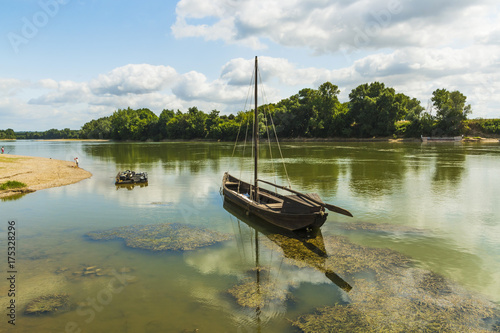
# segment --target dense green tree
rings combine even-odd
[[[396,94],[394,88],[387,88],[383,83],[377,82],[369,84],[363,84],[352,90],[349,95],[350,101],[350,115],[355,136],[361,137],[382,136],[387,136],[392,135],[395,131],[395,122],[403,119],[407,112],[407,104],[410,98],[402,94]]]
[[[221,139],[222,131],[221,126],[220,126],[223,121],[219,116],[220,112],[216,110],[212,110],[210,114],[206,117],[205,123],[206,131],[207,132],[206,137],[210,139]]]
[[[167,130],[167,125],[170,120],[175,117],[175,113],[173,110],[165,109],[161,111],[161,113],[158,120],[157,127],[158,127],[159,139],[164,139],[169,138],[169,136]]]
[[[150,110],[145,108],[143,109],[133,110],[130,108],[122,110],[120,109],[114,112],[111,118],[112,134],[112,138],[119,140],[132,140],[143,141],[148,139],[153,139],[157,134],[157,128],[158,117]]]
[[[435,130],[435,134],[448,135],[456,135],[460,133],[460,129],[463,121],[467,120],[467,116],[472,112],[470,104],[466,106],[466,96],[458,91],[450,92],[445,89],[438,89],[433,92],[433,96],[431,99],[436,112],[436,120],[437,122]]]
[[[299,91],[299,93],[277,103],[275,111],[277,130],[279,135],[285,137],[310,137],[317,128],[321,127],[318,120],[318,110],[316,105],[319,94],[317,90],[306,88]]]
[[[239,123],[234,119],[235,118],[231,119],[227,118],[229,119],[223,121],[220,125],[221,132],[220,137],[219,139],[224,140],[229,140],[233,141],[236,139],[238,132],[240,128],[240,123]]]
[[[326,82],[319,86],[315,104],[317,112],[317,121],[311,134],[315,137],[321,137],[334,136],[339,122],[335,120],[336,114],[342,113],[341,105],[338,99],[338,95],[340,92],[338,86],[334,85],[330,82]]]
[[[81,138],[86,139],[110,139],[112,131],[111,121],[110,117],[103,117],[96,120],[92,120],[83,125],[80,134]]]
[[[167,138],[172,139],[186,139],[203,138],[206,136],[205,125],[205,121],[207,116],[204,112],[199,110],[195,107],[189,108],[187,113],[183,113],[178,110],[174,117],[169,120],[166,126]]]
[[[13,129],[10,128],[5,130],[0,130],[0,139],[16,139],[16,135]]]
[[[334,115],[329,128],[329,137],[351,137],[352,133],[352,128],[350,120],[350,112],[349,103],[347,102],[345,103],[340,103],[336,106]]]

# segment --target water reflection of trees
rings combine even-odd
[[[394,149],[393,148],[379,145],[370,145],[358,148],[354,148],[348,152],[350,160],[349,164],[351,175],[349,185],[352,191],[359,195],[383,195],[393,193],[396,187],[401,185],[407,170],[406,158],[406,154],[404,150]]]
[[[344,157],[335,149],[335,145],[331,143],[297,144],[291,144],[287,143],[282,145],[282,150],[285,161],[288,174],[292,185],[303,190],[316,190],[323,194],[327,193],[330,194],[337,190],[339,178],[347,172],[345,165],[339,162]],[[273,156],[276,160],[275,163],[276,173],[283,179],[282,183],[286,183],[286,174],[283,167],[277,147],[273,146]],[[260,170],[267,171],[272,174],[271,168],[266,166]],[[270,158],[266,152],[265,158]]]
[[[444,183],[453,185],[457,185],[462,178],[463,173],[465,170],[465,165],[466,155],[464,151],[455,147],[441,147],[438,154],[436,154],[435,163],[435,169],[432,180],[437,184],[442,184]]]
[[[437,184],[456,184],[461,178],[464,172],[465,152],[454,146],[429,146],[397,145],[385,143],[328,143],[283,143],[281,147],[292,186],[306,190],[316,190],[323,194],[337,191],[340,179],[347,179],[346,175],[350,174],[349,187],[356,195],[383,195],[392,193],[403,183],[406,173],[410,170],[420,174],[431,168],[430,161],[434,164],[432,181]],[[112,162],[116,164],[118,169],[141,169],[148,165],[159,164],[167,172],[184,170],[192,174],[198,174],[208,170],[214,173],[220,173],[227,170],[236,174],[242,170],[250,176],[253,167],[252,150],[251,144],[237,146],[233,157],[234,143],[200,142],[165,142],[163,143],[112,143],[87,145],[83,146],[85,153],[93,158]],[[271,179],[276,175],[278,183],[286,184],[286,174],[282,165],[278,147],[275,143],[271,144],[271,153],[267,142],[261,142],[259,172],[262,178]]]
[[[92,145],[85,146],[84,150],[86,154],[99,159],[107,161],[111,161],[116,164],[118,168],[127,169],[139,167],[143,165],[149,165],[157,163],[161,163],[164,170],[171,171],[180,168],[186,168],[193,173],[198,173],[208,168],[218,172],[220,169],[220,160],[225,157],[230,157],[232,153],[232,145],[212,142],[174,142],[170,143],[116,143]]]

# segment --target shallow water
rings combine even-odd
[[[0,202],[2,247],[6,239],[7,221],[16,220],[17,235],[17,305],[16,332],[62,332],[66,331],[99,332],[204,332],[294,332],[289,321],[323,307],[350,303],[349,293],[332,283],[321,269],[285,257],[263,234],[259,234],[259,265],[266,269],[262,276],[263,282],[271,283],[285,298],[273,298],[258,310],[240,305],[228,291],[255,277],[256,255],[255,231],[224,209],[219,190],[223,172],[228,171],[244,177],[251,175],[251,157],[232,157],[233,143],[109,143],[17,141],[3,144],[11,154],[39,156],[72,161],[78,155],[81,167],[94,174],[91,178],[74,185],[38,191],[17,199]],[[439,274],[463,287],[475,295],[484,295],[493,302],[500,302],[500,198],[500,144],[288,143],[281,145],[293,189],[316,192],[326,201],[350,210],[355,217],[351,218],[331,213],[321,231],[325,239],[338,235],[344,236],[353,244],[368,248],[390,249],[412,259],[414,267]],[[84,234],[129,225],[145,225],[159,223],[182,223],[230,234],[231,240],[210,247],[184,252],[154,252],[126,247],[122,240],[92,241]],[[27,303],[38,296],[53,293],[68,293],[73,307],[62,313],[42,316],[24,316],[23,310]],[[131,189],[114,187],[114,177],[118,170],[148,171],[150,185]],[[263,144],[261,158],[261,176],[272,181],[276,167],[277,181],[286,185],[285,173],[278,160],[273,166]],[[112,273],[102,276],[80,276],[83,270],[93,265]],[[9,300],[5,278],[1,276],[0,294],[2,305]],[[344,273],[338,275],[356,288],[354,274]],[[8,327],[4,314],[0,327]]]

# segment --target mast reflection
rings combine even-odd
[[[257,272],[259,272],[258,266],[259,264],[259,254],[258,233],[262,234],[281,248],[285,257],[294,261],[298,267],[311,267],[325,274],[327,278],[340,288],[347,292],[351,290],[352,286],[334,272],[326,267],[326,261],[328,257],[325,246],[322,234],[320,228],[311,233],[302,232],[304,233],[291,232],[273,227],[258,217],[254,215],[247,216],[242,209],[228,201],[224,200],[223,206],[225,210],[250,227],[255,230],[256,258]]]

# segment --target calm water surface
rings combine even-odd
[[[48,157],[72,161],[78,155],[81,167],[94,174],[91,178],[73,185],[39,191],[17,199],[0,201],[2,238],[6,238],[7,221],[14,218],[17,223],[18,304],[16,332],[63,332],[67,331],[98,332],[193,332],[295,332],[289,321],[322,307],[348,303],[350,295],[326,278],[325,273],[311,267],[299,268],[271,246],[265,246],[266,237],[262,234],[258,260],[270,271],[267,278],[273,281],[277,289],[287,291],[293,296],[274,301],[258,311],[238,305],[228,290],[248,279],[256,264],[255,231],[224,209],[219,190],[223,172],[228,171],[244,177],[251,175],[251,157],[232,157],[233,143],[112,143],[19,141],[5,143],[6,150],[12,154]],[[412,258],[418,267],[435,272],[494,302],[500,303],[500,159],[500,144],[287,143],[282,145],[289,176],[295,189],[316,192],[326,201],[350,210],[355,217],[351,219],[331,212],[322,230],[322,236],[343,235],[355,244],[373,248],[389,248]],[[183,223],[231,234],[232,240],[210,247],[192,251],[155,253],[126,247],[122,241],[91,241],[84,235],[88,232],[138,224],[145,225],[158,223]],[[35,317],[22,315],[23,306],[34,297],[53,293],[68,293],[74,307],[63,314]],[[148,171],[150,185],[130,190],[113,186],[117,170]],[[278,183],[287,184],[281,164],[273,164],[262,146],[262,178],[273,180],[275,167]],[[127,273],[97,277],[82,277],[72,274],[90,266],[109,270],[127,267]],[[7,285],[2,280],[0,300],[6,303]],[[345,228],[346,224],[372,225],[372,228]],[[356,288],[355,280],[348,276],[342,277]],[[120,276],[128,281],[120,285]],[[109,292],[109,285],[114,285],[113,293]],[[0,327],[5,327],[4,314]]]

